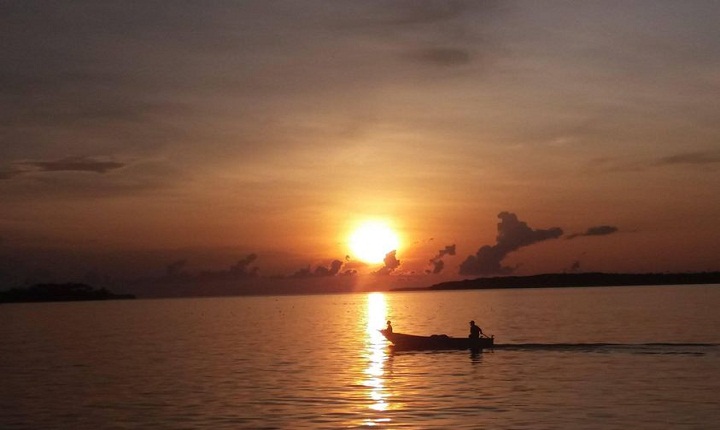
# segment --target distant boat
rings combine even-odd
[[[380,331],[385,338],[394,344],[397,348],[405,350],[452,350],[450,349],[462,350],[466,349],[479,350],[485,348],[492,348],[494,344],[494,337],[483,337],[475,339],[467,338],[458,338],[445,335],[440,335],[422,336],[391,332],[384,329]]]

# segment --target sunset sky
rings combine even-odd
[[[648,272],[720,270],[720,1],[475,1],[225,1],[92,1],[3,1],[0,10],[0,289],[31,280],[74,281],[90,273],[115,279],[228,273],[243,277],[383,276],[393,280],[410,277],[426,284],[469,277],[571,271]],[[365,264],[351,254],[349,238],[360,222],[383,220],[398,236],[398,251],[379,264]]]

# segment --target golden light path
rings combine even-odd
[[[389,395],[384,384],[384,364],[387,359],[387,355],[385,351],[387,343],[382,334],[378,330],[384,328],[386,323],[387,307],[385,296],[381,293],[372,293],[368,295],[367,310],[367,332],[369,344],[369,363],[368,368],[364,371],[368,378],[364,381],[364,385],[370,389],[369,396],[372,401],[370,409],[380,412],[388,409],[389,405],[387,399]],[[379,419],[366,420],[365,425],[370,426],[374,426],[383,423],[389,422],[391,418],[377,418]]]

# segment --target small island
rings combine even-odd
[[[394,291],[423,291],[481,289],[550,288],[593,287],[626,286],[679,285],[720,284],[720,272],[680,273],[648,273],[640,274],[592,272],[588,273],[560,273],[523,276],[501,276],[446,282],[422,288],[399,288]]]
[[[79,283],[70,283],[58,284],[49,283],[45,284],[36,284],[26,288],[14,288],[4,291],[0,291],[0,303],[52,302],[73,301],[91,301],[104,300],[135,299],[135,296],[130,294],[116,294],[111,292],[104,288],[97,289],[85,284]]]

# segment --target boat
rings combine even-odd
[[[482,337],[473,339],[466,337],[462,338],[456,337],[451,337],[443,334],[439,335],[423,336],[392,332],[384,329],[378,331],[397,348],[405,350],[463,350],[467,349],[476,350],[480,350],[484,348],[492,348],[494,344],[494,336]]]

